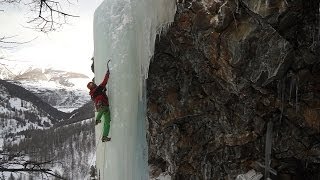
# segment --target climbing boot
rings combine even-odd
[[[104,136],[102,138],[102,142],[107,142],[111,140],[111,138]]]
[[[95,123],[95,125],[99,125],[97,124],[101,123],[101,120],[96,120]]]

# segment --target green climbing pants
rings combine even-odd
[[[107,137],[109,133],[110,127],[110,122],[111,120],[110,115],[110,111],[108,106],[103,106],[105,107],[100,108],[97,112],[96,120],[99,120],[103,121],[103,137]]]

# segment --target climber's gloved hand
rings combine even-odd
[[[101,123],[101,120],[96,119],[98,120],[95,121],[95,125],[99,125],[97,124]]]
[[[110,58],[107,63],[107,74],[110,74],[109,67],[109,63],[111,62]]]

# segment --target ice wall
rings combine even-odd
[[[145,79],[147,78],[149,63],[154,51],[154,46],[156,35],[166,28],[173,20],[176,9],[175,0],[106,0],[95,10],[94,21],[94,35],[95,81],[100,84],[106,71],[107,60],[111,59],[110,69],[111,73],[108,85],[108,93],[110,101],[111,111],[111,128],[110,135],[112,139],[110,143],[101,143],[101,125],[96,126],[97,158],[96,162],[98,171],[98,175],[100,179],[119,180],[144,180],[148,178],[146,131],[146,120]]]

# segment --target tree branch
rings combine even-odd
[[[0,48],[9,49],[9,48],[13,48],[19,45],[29,43],[38,38],[36,37],[30,40],[25,41],[21,41],[11,40],[12,39],[18,36],[15,35],[15,36],[11,36],[5,37],[7,36],[0,37]]]
[[[31,11],[36,13],[36,16],[31,18],[27,23],[32,24],[31,26],[33,29],[41,31],[46,33],[50,31],[54,31],[62,27],[63,24],[66,24],[67,18],[70,17],[74,18],[75,17],[79,17],[79,16],[68,13],[63,10],[61,3],[64,4],[64,3],[73,4],[68,0],[59,0],[55,1],[51,0],[30,0],[32,1],[23,5],[29,6],[30,10]],[[22,0],[2,0],[0,3],[16,3],[21,4]]]
[[[57,174],[53,173],[51,169],[42,169],[26,168],[6,168],[0,167],[0,172],[38,172],[50,175],[60,179],[66,180],[67,179]]]
[[[25,155],[21,153],[12,154],[1,151],[0,152],[0,172],[30,172],[38,172],[42,173],[46,175],[50,175],[60,179],[66,180],[67,179],[58,174],[54,173],[51,169],[43,167],[47,165],[57,163],[52,160],[50,160],[41,162],[33,161],[27,161],[23,160]],[[10,168],[13,166],[18,167],[20,166],[22,168]],[[16,158],[20,158],[21,159],[16,159]]]

